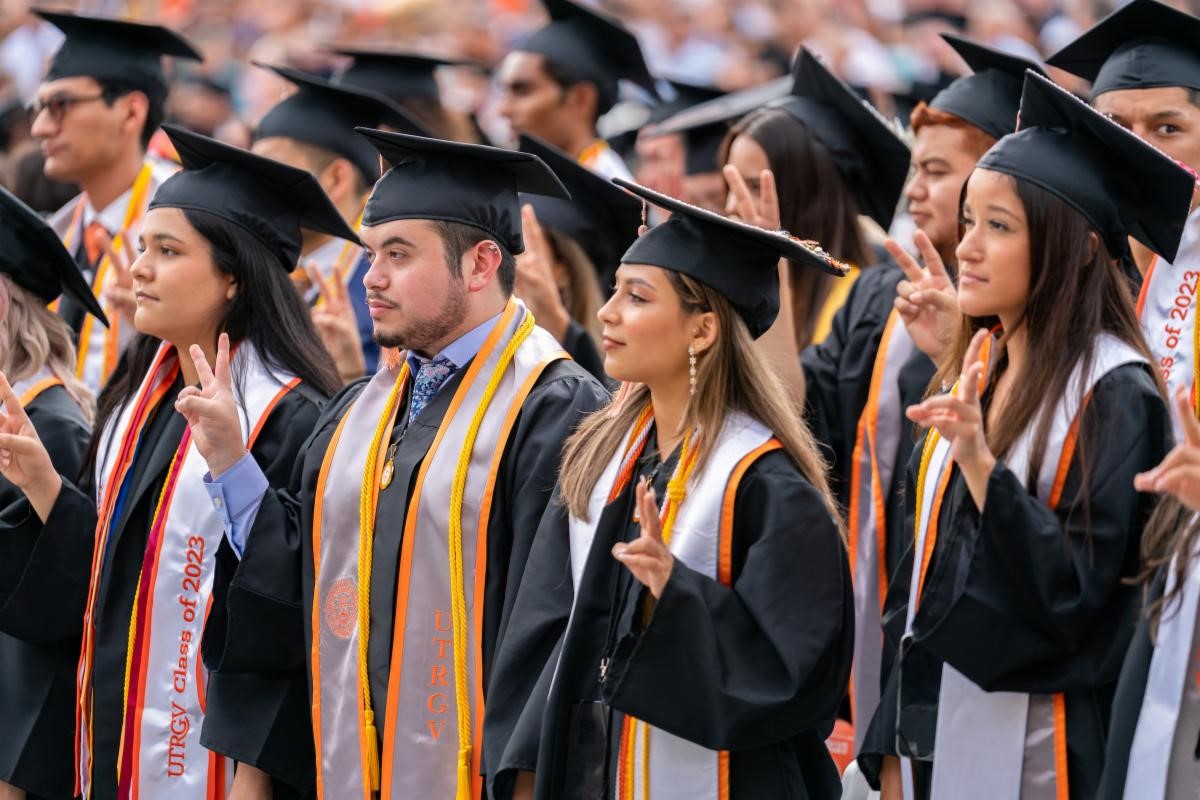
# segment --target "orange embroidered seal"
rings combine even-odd
[[[355,589],[355,582],[351,579],[342,579],[335,582],[327,594],[324,606],[324,613],[326,624],[331,633],[340,639],[348,639],[354,630],[356,622],[356,609],[357,601]]]

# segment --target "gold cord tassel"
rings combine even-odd
[[[379,746],[377,730],[374,724],[373,711],[365,710],[365,728],[367,767],[371,790],[374,794],[379,792],[381,783]]]
[[[471,795],[472,783],[471,776],[472,748],[468,746],[464,748],[460,748],[458,755],[458,767],[456,800],[472,800]]]

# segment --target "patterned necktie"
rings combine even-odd
[[[412,394],[409,410],[409,418],[410,422],[423,410],[445,382],[456,370],[452,362],[444,356],[439,355],[435,358],[421,363],[413,383]]]
[[[109,237],[109,231],[98,221],[94,221],[84,228],[83,240],[85,255],[88,261],[88,268],[94,270],[99,263],[104,254],[104,240]]]

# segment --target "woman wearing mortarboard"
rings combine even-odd
[[[1131,235],[1166,256],[1173,256],[1191,200],[1192,177],[1168,158],[1032,71],[1026,75],[1018,131],[1001,139],[979,162],[964,188],[958,262],[958,302],[964,321],[932,387],[954,387],[908,409],[909,418],[927,429],[911,461],[906,508],[914,539],[893,575],[884,614],[885,632],[898,651],[858,760],[869,780],[882,780],[885,797],[954,797],[1091,798],[1097,791],[1112,695],[1140,596],[1127,580],[1137,574],[1139,542],[1151,500],[1133,489],[1134,475],[1158,464],[1169,446],[1170,422],[1157,369],[1150,360],[1119,262]]]
[[[88,798],[224,798],[227,785],[278,778],[275,796],[288,796],[289,764],[312,741],[305,707],[289,719],[283,699],[303,689],[303,675],[243,675],[211,683],[201,662],[201,643],[218,652],[223,645],[224,598],[229,576],[243,554],[253,557],[254,541],[226,541],[223,517],[235,511],[211,502],[204,479],[208,470],[187,422],[189,406],[223,390],[237,398],[238,428],[248,434],[250,451],[271,481],[283,482],[323,403],[339,383],[289,275],[298,254],[302,226],[353,240],[353,236],[311,175],[185,131],[167,128],[185,169],[164,183],[151,203],[140,234],[141,255],[130,267],[137,296],[136,325],[139,331],[103,394],[82,475],[58,470],[30,416],[10,406],[0,434],[0,473],[23,491],[27,502],[15,503],[3,512],[0,563],[23,567],[2,575],[3,616],[19,619],[43,636],[82,636],[74,717],[76,793]],[[201,742],[201,729],[210,714],[236,715],[243,723],[238,741]],[[202,353],[215,354],[217,376],[193,362]],[[0,377],[0,391],[13,398],[10,383]],[[225,755],[241,763],[235,776]]]

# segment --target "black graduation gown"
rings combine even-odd
[[[312,524],[318,475],[335,427],[367,381],[350,384],[331,402],[296,460],[288,490],[269,490],[263,498],[247,541],[244,555],[230,581],[224,640],[206,642],[205,659],[214,676],[226,673],[290,674],[308,677],[307,691],[311,692]],[[483,685],[488,688],[493,656],[521,579],[533,537],[555,483],[561,446],[583,416],[607,403],[608,395],[601,386],[575,363],[563,360],[547,367],[524,402],[500,464],[488,529],[488,563],[484,598]],[[465,368],[453,375],[408,427],[395,426],[394,480],[380,492],[373,552],[370,607],[369,676],[376,720],[385,720],[399,556],[409,493],[452,397],[465,372]],[[303,771],[308,785],[315,783],[309,694],[289,698],[290,707],[279,714],[305,720],[285,756],[296,775]],[[235,740],[245,722],[238,716],[219,720],[211,714],[206,721],[203,742]]]
[[[564,350],[584,369],[599,381],[607,384],[612,383],[603,370],[604,359],[590,333],[576,320],[572,319],[569,324],[567,331],[561,343]]]
[[[73,796],[74,778],[69,766],[73,759],[75,672],[80,650],[79,635],[46,636],[34,620],[13,619],[16,608],[10,609],[8,591],[0,592],[0,731],[0,779],[26,791],[32,800],[62,800]],[[54,386],[42,392],[24,409],[59,472],[68,476],[78,474],[92,429],[78,406],[63,386]],[[0,585],[7,587],[18,584],[24,564],[0,559]],[[25,500],[21,490],[0,477],[0,508],[7,509]],[[9,632],[14,630],[29,638],[18,638]]]
[[[899,266],[889,263],[864,271],[851,289],[844,305],[835,313],[829,335],[823,342],[806,348],[801,356],[806,382],[806,417],[830,465],[830,481],[841,508],[848,509],[854,450],[859,423],[867,401],[876,357],[887,321],[893,309],[896,286],[905,277]],[[888,533],[886,554],[888,573],[892,572],[904,549],[906,540],[902,534],[905,470],[913,449],[912,424],[902,412],[899,442],[891,485],[887,490]],[[915,349],[899,373],[901,410],[920,401],[935,372],[933,361]]]
[[[942,665],[949,663],[985,690],[1066,695],[1068,776],[1071,798],[1093,798],[1098,786],[1114,688],[1136,622],[1141,590],[1124,582],[1138,573],[1141,532],[1155,499],[1132,489],[1134,475],[1158,464],[1170,449],[1172,434],[1168,411],[1145,367],[1126,364],[1098,381],[1083,417],[1079,447],[1069,469],[1057,512],[1025,490],[1024,481],[999,462],[989,479],[983,512],[977,511],[960,473],[953,473],[939,517],[938,535],[913,629],[914,643],[886,675],[881,702],[870,725],[859,763],[874,786],[883,754],[896,754],[897,726],[926,753],[933,750]],[[884,615],[885,635],[894,649],[903,635],[914,552],[912,535],[889,588]],[[914,488],[921,448],[917,446],[910,466],[906,526],[913,531]],[[921,787],[927,793],[931,762],[916,762]],[[903,707],[898,710],[901,670],[904,687]],[[1089,521],[1081,508],[1085,492],[1089,502]]]
[[[730,798],[837,798],[841,792],[837,770],[825,745],[848,681],[853,639],[853,609],[847,556],[832,519],[817,494],[785,453],[773,452],[760,457],[745,474],[736,494],[733,529],[733,588],[725,587],[678,561],[645,629],[639,622],[648,593],[610,553],[615,542],[637,538],[641,529],[632,519],[635,476],[627,490],[604,510],[588,558],[569,631],[572,596],[566,510],[556,501],[543,520],[498,661],[485,726],[485,762],[496,798],[509,798],[516,770],[537,771],[536,798],[561,800],[580,784],[567,774],[567,742],[573,739],[572,715],[598,701],[710,749],[730,750]],[[651,473],[658,462],[651,434],[638,474]],[[654,487],[662,498],[677,454],[658,470]],[[599,663],[607,650],[611,650],[607,681],[599,682]],[[618,736],[621,713],[612,714],[609,736]],[[589,766],[601,771],[604,753],[593,753]],[[603,797],[614,796],[611,773]]]
[[[183,381],[177,380],[148,423],[131,473],[131,490],[121,517],[111,528],[96,604],[96,639],[93,675],[94,708],[93,727],[94,797],[99,800],[117,796],[116,768],[121,731],[125,665],[127,660],[129,623],[150,524],[162,485],[187,423],[172,407]],[[63,488],[44,525],[26,502],[16,505],[0,531],[0,563],[27,565],[16,581],[6,580],[0,591],[6,593],[5,617],[18,617],[47,637],[79,637],[87,598],[97,514],[93,471],[88,467],[76,483],[64,479]],[[281,400],[262,429],[252,452],[269,480],[281,483],[287,478],[298,448],[319,415],[319,402],[303,384]],[[208,695],[209,711],[220,701]],[[263,750],[272,746],[269,740],[256,743]],[[248,705],[238,710],[242,714],[257,707]],[[70,773],[73,758],[63,767]],[[281,786],[277,796],[287,796]],[[218,598],[222,587],[214,586]]]

